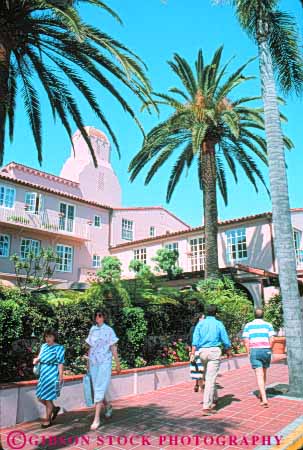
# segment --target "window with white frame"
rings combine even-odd
[[[10,248],[10,235],[0,234],[0,257],[7,257],[9,256]]]
[[[149,229],[150,232],[149,233],[150,237],[154,237],[156,233],[155,232],[155,227],[154,226],[150,226],[150,231]]]
[[[15,188],[10,187],[5,185],[0,185],[0,206],[7,208],[12,208],[14,207],[15,199],[15,195],[16,191]]]
[[[303,266],[303,245],[301,244],[302,240],[302,231],[294,229],[293,232],[294,239],[294,243],[296,258],[297,266]]]
[[[126,219],[122,219],[122,239],[127,240],[133,240],[133,221]]]
[[[93,266],[93,268],[100,268],[101,266],[101,256],[99,255],[94,254],[93,257],[93,262],[92,260]]]
[[[147,261],[147,253],[146,248],[139,248],[134,250],[134,259],[143,262],[145,265]]]
[[[195,238],[189,240],[190,248],[190,249],[191,271],[195,272],[196,271],[204,270],[205,264],[205,237],[204,236]]]
[[[25,205],[26,211],[34,214],[38,214],[43,208],[43,196],[40,194],[36,192],[27,192],[25,196]]]
[[[40,251],[40,248],[41,244],[39,240],[36,240],[27,238],[23,238],[21,239],[20,250],[20,258],[23,260],[27,259],[30,255],[31,254],[35,255],[33,256],[38,256]]]
[[[61,272],[72,272],[73,260],[73,247],[61,244],[56,245],[56,250],[58,261],[56,267],[56,271]]]
[[[247,249],[246,230],[245,228],[230,230],[226,232],[227,246],[227,260],[230,262],[238,261],[247,259],[248,255]]]
[[[74,228],[75,210],[75,206],[70,204],[64,203],[60,203],[60,214],[59,225],[59,229],[62,230],[69,232],[73,232]]]
[[[178,242],[173,242],[165,244],[165,247],[166,249],[178,251]]]
[[[101,228],[102,224],[101,216],[97,215],[95,215],[94,218],[94,227],[99,228]]]

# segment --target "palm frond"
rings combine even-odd
[[[270,11],[268,20],[270,25],[269,30],[268,40],[271,53],[275,70],[280,87],[285,93],[287,93],[293,90],[298,94],[302,93],[303,87],[303,61],[302,52],[298,45],[299,39],[299,35],[294,18],[287,13],[280,10]]]

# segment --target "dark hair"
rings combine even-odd
[[[44,340],[45,340],[47,336],[52,336],[54,337],[54,341],[57,342],[58,342],[58,334],[57,330],[54,329],[54,328],[50,328],[45,330],[43,336]]]
[[[94,315],[94,319],[95,321],[97,316],[101,316],[103,317],[105,322],[107,321],[107,311],[106,313],[105,309],[100,308],[96,310],[95,309]]]
[[[211,304],[207,306],[206,311],[207,316],[216,316],[217,312],[218,312],[217,305],[213,304]]]
[[[257,308],[254,310],[254,314],[255,318],[257,318],[262,319],[264,315],[264,312],[262,308]]]

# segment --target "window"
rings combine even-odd
[[[38,214],[43,208],[43,199],[42,195],[35,192],[27,192],[25,196],[25,199],[26,211],[31,213]]]
[[[99,255],[93,255],[93,267],[96,268],[100,268],[101,266],[101,256]]]
[[[149,232],[150,237],[154,237],[155,235],[155,227],[154,226],[150,226],[150,234]]]
[[[56,270],[59,272],[72,272],[73,258],[73,247],[64,245],[60,244],[59,243],[56,247],[57,256],[59,261],[58,262],[56,266]]]
[[[229,262],[237,261],[241,260],[246,259],[248,255],[247,250],[246,235],[246,231],[245,227],[240,229],[232,230],[226,232],[227,242],[227,258]]]
[[[302,236],[302,232],[298,230],[293,230],[294,239],[294,243],[296,258],[297,266],[303,266],[303,249],[301,244]]]
[[[133,240],[133,221],[125,219],[122,219],[122,239],[127,240]]]
[[[0,206],[7,208],[13,208],[15,200],[15,189],[7,186],[1,185],[0,188]]]
[[[101,218],[101,216],[95,215],[94,218],[94,227],[101,228],[102,223]]]
[[[0,257],[7,257],[9,256],[10,244],[10,236],[2,234],[0,234]]]
[[[173,243],[169,243],[165,244],[165,248],[170,250],[177,251],[178,251],[178,242],[171,242]]]
[[[134,259],[137,260],[138,260],[146,264],[147,260],[147,255],[146,248],[142,248],[138,249],[135,249],[134,252]]]
[[[60,203],[60,212],[59,229],[64,231],[73,232],[74,226],[75,211],[75,207],[72,205],[64,203]]]
[[[196,238],[190,239],[190,251],[191,267],[191,271],[197,271],[204,270],[205,262],[205,238],[203,237],[200,237]]]
[[[20,253],[20,258],[24,260],[28,258],[31,252],[34,256],[38,256],[40,251],[40,241],[26,238],[22,238],[21,240]]]

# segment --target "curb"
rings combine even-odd
[[[283,436],[283,438],[280,445],[268,446],[259,446],[254,449],[257,450],[298,450],[303,449],[303,416],[301,416],[295,420],[278,432],[277,431],[276,435]]]

